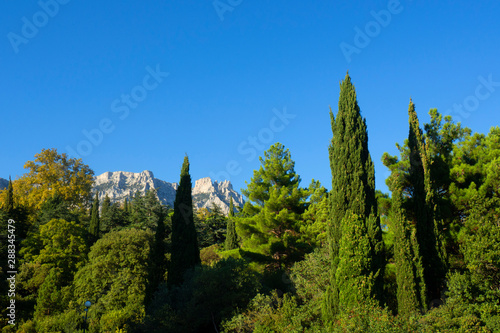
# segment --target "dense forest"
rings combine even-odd
[[[24,166],[27,172],[0,193],[1,253],[0,291],[2,332],[191,332],[500,332],[500,127],[492,127],[488,134],[475,133],[434,109],[429,111],[431,122],[421,125],[413,101],[408,102],[408,139],[397,145],[399,156],[383,155],[383,163],[391,171],[386,183],[391,193],[376,191],[374,165],[368,149],[368,128],[358,105],[356,91],[347,74],[341,83],[337,113],[330,111],[332,137],[328,151],[317,159],[330,160],[332,179],[330,192],[315,179],[305,187],[296,171],[291,152],[278,142],[270,146],[260,159],[261,165],[241,192],[247,198],[242,208],[231,205],[228,217],[217,208],[193,210],[188,156],[183,160],[174,207],[162,206],[154,191],[138,194],[123,202],[115,203],[92,192],[94,171],[80,159],[73,159],[52,149],[44,149]]]

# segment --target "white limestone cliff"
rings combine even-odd
[[[0,179],[0,190],[2,190],[8,187],[9,181],[7,179],[1,178]]]
[[[236,192],[229,181],[223,181],[219,183],[218,181],[212,181],[210,177],[206,177],[196,181],[192,191],[193,203],[196,208],[210,208],[215,203],[222,211],[226,216],[229,212],[229,206],[230,198],[233,198],[234,207],[242,207],[244,203],[242,195]]]
[[[120,171],[112,172],[106,172],[95,177],[94,191],[98,192],[101,199],[107,195],[111,200],[111,202],[121,202],[128,198],[132,198],[137,191],[143,194],[149,189],[156,189],[159,200],[164,204],[173,207],[178,183],[171,183],[155,178],[152,172],[146,170],[140,173],[136,173]],[[235,206],[243,206],[244,201],[242,195],[235,191],[229,181],[213,181],[208,177],[196,181],[192,190],[193,204],[194,208],[210,208],[212,204],[216,204],[224,214],[228,215],[230,198],[232,197]]]

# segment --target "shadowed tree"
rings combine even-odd
[[[394,257],[396,274],[398,314],[405,318],[418,314],[421,310],[425,310],[427,305],[426,287],[424,279],[424,274],[421,256],[417,240],[415,224],[410,223],[403,207],[404,199],[403,195],[404,185],[404,176],[399,170],[394,169],[391,175],[387,180],[389,187],[392,192],[391,226],[394,230]]]
[[[101,220],[103,216],[107,214],[109,209],[111,205],[111,202],[109,196],[106,194],[101,207]]]
[[[91,217],[89,229],[89,233],[91,234],[92,238],[92,243],[98,240],[99,238],[100,225],[99,208],[99,202],[98,193],[96,192],[93,204],[92,205]]]
[[[445,275],[445,254],[438,234],[439,226],[439,222],[434,214],[435,208],[435,198],[431,176],[431,155],[426,141],[421,130],[413,102],[410,99],[409,116],[409,122],[410,126],[408,139],[410,168],[409,175],[410,189],[412,193],[408,203],[412,213],[411,215],[416,226],[416,235],[423,261],[425,282],[428,290],[428,296],[432,299],[440,298],[440,287]]]
[[[158,217],[157,224],[153,246],[150,253],[150,258],[151,266],[150,275],[146,291],[146,299],[148,302],[151,301],[153,294],[157,290],[160,283],[164,281],[164,277],[166,269],[166,244],[165,240],[166,236],[166,228],[165,223],[166,211],[162,208],[158,213]]]
[[[227,250],[231,250],[239,248],[238,243],[237,235],[236,231],[234,217],[234,205],[232,197],[230,199],[229,213],[228,216],[227,229],[227,233],[225,243],[225,249]]]
[[[201,263],[196,231],[194,223],[193,209],[191,192],[192,190],[192,184],[189,172],[189,161],[186,155],[182,166],[179,185],[174,203],[174,212],[172,217],[171,258],[168,272],[167,285],[170,287],[182,284],[186,271],[192,269],[197,265]]]

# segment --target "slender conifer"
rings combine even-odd
[[[323,312],[325,320],[332,321],[335,315],[339,313],[341,306],[344,310],[346,304],[340,304],[341,300],[354,300],[350,304],[365,297],[374,297],[380,300],[383,292],[383,280],[384,258],[382,236],[378,214],[375,193],[375,185],[374,166],[368,150],[368,138],[366,122],[361,116],[354,87],[347,73],[345,79],[341,83],[338,110],[336,118],[330,110],[333,136],[329,149],[330,163],[332,174],[331,206],[330,223],[328,230],[331,256],[331,282],[326,294]],[[349,266],[342,256],[345,251],[353,251],[352,256],[362,261],[362,268]],[[356,283],[363,280],[368,290],[359,290]],[[344,234],[348,225],[350,228],[348,234]]]
[[[185,156],[181,171],[179,186],[177,190],[174,206],[174,213],[172,217],[172,233],[171,242],[172,246],[170,266],[168,272],[168,276],[167,285],[170,287],[182,284],[186,271],[195,267],[196,265],[201,263],[196,231],[194,223],[193,208],[191,191],[192,187],[191,177],[189,173],[189,161],[187,156]]]

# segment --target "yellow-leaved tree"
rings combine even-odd
[[[53,148],[51,149],[42,149],[41,153],[35,154],[35,160],[26,162],[24,168],[29,171],[13,182],[14,196],[16,205],[24,207],[31,211],[40,209],[42,205],[47,199],[52,197],[57,194],[63,198],[72,208],[82,208],[87,207],[91,199],[91,191],[93,183],[94,172],[89,167],[83,163],[81,159],[70,158],[65,154],[58,154],[57,150]],[[2,201],[7,197],[6,193],[2,193],[0,197]]]

